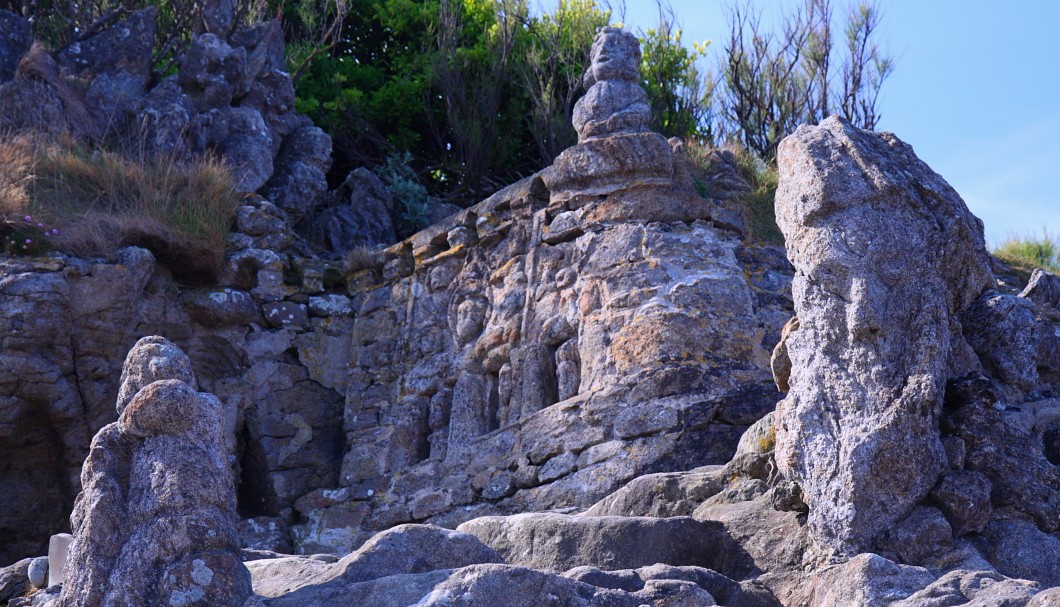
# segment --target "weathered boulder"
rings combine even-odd
[[[38,557],[31,560],[27,573],[28,578],[31,584],[37,588],[46,588],[48,585],[48,557]]]
[[[296,130],[285,138],[274,163],[278,169],[265,186],[263,191],[265,196],[282,209],[296,222],[310,215],[322,201],[327,191],[326,175],[331,166],[331,138],[320,128],[313,126],[306,126]]]
[[[992,512],[990,497],[992,485],[987,477],[978,471],[960,470],[948,473],[941,477],[938,484],[932,490],[930,494],[931,501],[943,512],[953,529],[953,534],[958,537],[970,533],[979,533],[986,524]]]
[[[931,556],[950,549],[952,545],[953,530],[942,512],[934,507],[918,506],[906,517],[900,521],[879,539],[877,546],[888,554],[895,554],[899,563],[914,565],[923,565]]]
[[[411,574],[401,573],[356,583],[331,582],[303,587],[267,600],[269,607],[292,607],[305,605],[352,606],[369,604],[384,607],[404,607],[410,605],[438,607],[453,605],[472,607],[494,607],[499,604],[512,607],[537,607],[543,605],[554,607],[642,607],[701,607],[717,604],[708,590],[680,575],[674,579],[646,579],[636,591],[603,588],[555,574],[502,564],[479,564],[454,570],[446,569]],[[726,604],[756,605],[746,602]]]
[[[639,516],[664,518],[690,515],[699,504],[722,490],[726,482],[724,471],[721,466],[713,466],[710,470],[651,474],[637,477],[615,492],[596,503],[586,511],[586,516]]]
[[[1050,399],[1007,407],[995,383],[981,374],[971,374],[949,384],[947,392],[947,408],[941,422],[944,434],[959,437],[965,446],[964,464],[966,469],[982,473],[991,484],[991,502],[994,510],[1016,510],[1032,520],[1044,532],[1060,531],[1060,468],[1046,457],[1043,438],[1050,428],[1055,428],[1060,418],[1060,401]]]
[[[560,572],[580,566],[591,566],[603,569],[630,569],[659,563],[677,566],[695,566],[721,570],[724,536],[719,525],[700,522],[687,517],[664,518],[575,516],[551,513],[529,513],[503,517],[483,517],[463,523],[457,530],[472,534],[499,552],[509,564],[556,572]]]
[[[0,568],[0,602],[5,603],[14,598],[23,595],[29,588],[29,568],[34,559],[28,558],[16,562],[8,566]]]
[[[814,607],[829,607],[841,605],[848,607],[883,607],[899,600],[905,599],[935,581],[935,577],[927,569],[897,564],[873,553],[863,553],[842,564],[819,572],[815,575],[812,590],[812,599],[809,604]]]
[[[789,388],[789,382],[791,371],[791,360],[787,348],[787,341],[791,333],[799,328],[799,322],[797,317],[793,317],[782,327],[780,338],[771,355],[771,368],[777,389],[782,392],[788,392]]]
[[[105,427],[97,436],[83,470],[83,489],[71,519],[75,534],[60,602],[61,606],[182,604],[187,605],[242,605],[251,595],[250,576],[241,563],[235,528],[235,495],[226,426],[220,402],[214,396],[196,392],[188,358],[178,349],[160,336],[141,339],[127,357],[118,398],[119,421]]]
[[[89,132],[98,135],[118,130],[140,111],[151,75],[152,57],[155,42],[156,8],[150,7],[131,13],[128,17],[99,33],[74,42],[57,52],[58,63],[64,76],[72,76],[87,84],[83,98],[85,107],[95,124]]]
[[[342,186],[334,194],[334,204],[316,214],[307,226],[306,235],[309,241],[321,250],[343,254],[359,246],[389,245],[397,240],[391,216],[393,200],[382,181],[373,173],[362,167],[351,172]]]
[[[227,38],[231,31],[234,24],[235,8],[233,0],[208,0],[202,3],[201,13],[202,21],[199,25],[202,31],[214,34],[222,38]]]
[[[1031,523],[1016,519],[997,519],[989,522],[980,535],[972,538],[982,555],[1002,574],[1015,578],[1020,578],[1037,582],[1045,588],[1060,586],[1060,540],[1041,531]]]
[[[953,188],[916,157],[911,148],[890,134],[867,133],[834,116],[815,126],[803,126],[781,143],[778,154],[780,185],[777,192],[777,219],[797,273],[792,287],[800,329],[789,334],[786,345],[792,363],[789,394],[777,408],[777,464],[785,475],[799,483],[809,511],[809,525],[815,539],[844,554],[855,554],[869,547],[876,536],[908,513],[933,488],[946,460],[937,427],[947,380],[979,365],[961,334],[960,314],[994,283],[980,221],[971,214]]]
[[[1039,382],[1038,367],[1038,354],[1041,342],[1036,314],[1036,306],[1026,298],[992,292],[987,292],[960,314],[964,334],[969,344],[977,353],[986,373],[997,381],[1007,401],[1016,402],[1024,400],[1024,396],[1034,391]]]
[[[416,575],[441,570],[450,570],[481,563],[503,563],[501,556],[472,535],[428,525],[399,525],[372,538],[357,550],[334,563],[327,563],[299,557],[253,562],[248,566],[252,572],[255,592],[265,597],[279,597],[309,587],[327,587],[322,590],[329,593],[334,589],[396,575]],[[312,591],[308,589],[295,596],[307,595]]]
[[[902,600],[892,603],[890,607],[939,607],[951,605],[965,607],[1016,607],[1030,604],[1026,602],[1039,591],[1039,586],[1026,580],[1014,580],[992,571],[978,571],[956,570],[947,573],[923,589]]]
[[[218,109],[212,109],[198,116],[206,137],[206,147],[216,150],[234,176],[236,189],[242,192],[253,192],[265,185],[274,171],[274,159],[271,151],[272,141],[264,119],[260,112],[253,108],[244,106],[233,107],[225,106]]]
[[[249,91],[252,75],[248,73],[246,48],[240,47],[232,47],[223,39],[212,33],[203,33],[195,38],[182,58],[178,73],[180,86],[193,100],[200,111],[230,106],[234,98],[241,97]]]
[[[29,130],[52,135],[68,132],[72,125],[64,101],[57,90],[46,82],[33,78],[20,78],[0,84],[0,129],[7,131]]]
[[[1060,588],[1053,588],[1051,589],[1045,590],[1035,595],[1026,605],[1026,607],[1050,607],[1054,605],[1060,604]]]

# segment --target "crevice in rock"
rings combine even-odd
[[[495,373],[490,373],[487,377],[488,391],[485,414],[486,426],[486,434],[492,432],[500,428],[500,419],[499,410],[500,406],[499,385],[499,376]]]
[[[1060,424],[1046,430],[1043,434],[1043,448],[1044,454],[1048,461],[1055,466],[1060,466]]]
[[[266,455],[259,441],[252,436],[247,425],[244,425],[239,437],[239,480],[237,490],[237,506],[240,517],[249,518],[260,516],[276,516],[278,512],[275,492],[269,477],[269,468]]]

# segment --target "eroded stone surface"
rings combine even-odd
[[[75,607],[122,605],[242,605],[251,594],[249,574],[241,564],[235,525],[235,486],[230,458],[233,441],[227,439],[222,404],[212,395],[197,392],[189,360],[177,347],[161,337],[142,338],[126,358],[118,400],[119,420],[98,432],[82,474],[84,489],[77,501],[71,523],[74,533],[60,604]]]
[[[893,135],[864,132],[835,117],[815,127],[803,126],[781,143],[778,160],[782,182],[777,193],[777,215],[796,274],[793,289],[800,329],[789,334],[786,345],[792,363],[789,394],[777,410],[777,462],[784,474],[800,483],[815,538],[842,553],[854,554],[868,547],[876,536],[905,515],[934,485],[945,461],[937,427],[947,380],[979,366],[975,356],[962,336],[958,315],[994,283],[979,221],[969,212],[958,195]]]

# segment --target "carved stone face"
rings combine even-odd
[[[591,70],[593,77],[597,82],[605,80],[621,80],[636,82],[639,78],[639,66],[641,59],[641,53],[639,43],[634,35],[617,28],[604,27],[594,40],[591,53]]]
[[[140,339],[128,354],[123,368],[116,405],[117,410],[120,415],[139,390],[155,381],[173,379],[178,379],[194,387],[196,383],[190,360],[179,348],[164,338],[157,336],[150,336]]]

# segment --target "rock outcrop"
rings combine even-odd
[[[59,605],[74,607],[122,605],[136,606],[164,605],[242,606],[251,595],[250,576],[240,560],[239,539],[235,531],[235,486],[231,461],[233,443],[220,400],[197,390],[189,359],[173,345],[159,336],[141,339],[126,358],[118,400],[119,420],[103,428],[97,435],[83,470],[83,492],[79,495],[72,517],[74,536]]]
[[[299,225],[319,251],[338,258],[352,246],[346,239],[374,246],[394,244],[395,237],[388,207],[357,172],[352,178],[352,186],[328,193],[327,175],[332,165],[330,136],[294,110],[295,90],[285,65],[283,31],[278,21],[243,26],[233,22],[231,1],[199,3],[203,24],[177,59],[176,72],[164,77],[151,72],[156,42],[156,8],[147,8],[129,13],[124,20],[89,34],[52,54],[33,42],[30,21],[8,11],[0,11],[0,126],[5,132],[27,130],[48,135],[72,134],[89,141],[115,143],[123,150],[136,150],[136,160],[184,161],[209,154],[220,158],[231,171],[240,192],[260,192],[281,210],[288,227]]]
[[[809,511],[809,524],[816,538],[843,554],[855,554],[869,548],[877,535],[898,521],[932,490],[947,461],[938,430],[946,382],[980,366],[963,334],[959,315],[994,284],[980,221],[969,212],[956,192],[914,155],[911,148],[891,135],[868,133],[832,117],[815,127],[804,126],[783,141],[777,154],[781,180],[777,193],[777,215],[796,274],[793,286],[799,328],[787,335],[786,351],[791,360],[790,392],[777,408],[777,463],[782,473],[799,483]]]
[[[650,133],[635,81],[636,41],[609,27],[594,44],[593,84],[576,117],[580,144],[552,167],[380,253],[378,263],[349,272],[303,255],[280,206],[254,198],[238,211],[222,289],[181,289],[143,249],[124,249],[116,264],[57,257],[2,262],[0,321],[8,328],[3,357],[20,375],[0,377],[0,455],[16,447],[45,464],[61,495],[78,487],[70,469],[85,453],[78,441],[99,426],[82,471],[72,522],[76,536],[64,585],[17,598],[43,577],[38,558],[0,569],[0,595],[13,605],[211,605],[556,606],[927,607],[942,605],[1054,605],[1060,580],[1060,403],[1056,395],[1060,279],[1038,273],[1023,294],[998,290],[979,224],[952,190],[893,135],[868,133],[835,118],[799,130],[781,145],[778,214],[794,269],[795,320],[785,292],[789,268],[776,249],[747,247],[728,202],[695,195],[682,147]],[[235,99],[246,86],[224,2],[204,25],[197,96]],[[146,330],[171,331],[191,355],[157,336],[136,342],[116,383],[113,351]],[[3,457],[0,480],[37,471]],[[718,182],[734,183],[730,163],[718,162]],[[271,552],[283,546],[309,555],[295,556]]]
[[[604,196],[557,201],[536,175],[377,255],[378,263],[347,272],[340,263],[307,256],[286,212],[271,201],[252,196],[237,212],[219,287],[185,288],[144,249],[126,248],[110,261],[56,256],[2,261],[0,322],[8,328],[0,383],[0,485],[34,498],[0,503],[0,563],[43,553],[48,536],[61,530],[80,487],[78,475],[92,436],[114,418],[121,358],[141,335],[165,334],[189,354],[202,390],[215,394],[234,417],[238,459],[238,504],[247,543],[261,549],[349,552],[377,531],[399,523],[428,522],[453,526],[476,516],[558,507],[585,507],[641,474],[726,462],[744,429],[770,409],[780,396],[771,385],[767,354],[790,311],[790,267],[779,248],[747,246],[741,239],[732,200],[699,197],[680,144],[666,143],[667,185],[633,184]],[[375,177],[360,170],[347,183],[347,194],[389,204]],[[739,177],[720,151],[707,180],[737,184]],[[343,238],[342,225],[323,222],[321,239]],[[618,135],[598,138],[616,144],[609,154],[625,154]],[[189,95],[174,82],[164,86],[175,96]],[[391,225],[371,224],[378,235],[393,230]]]

